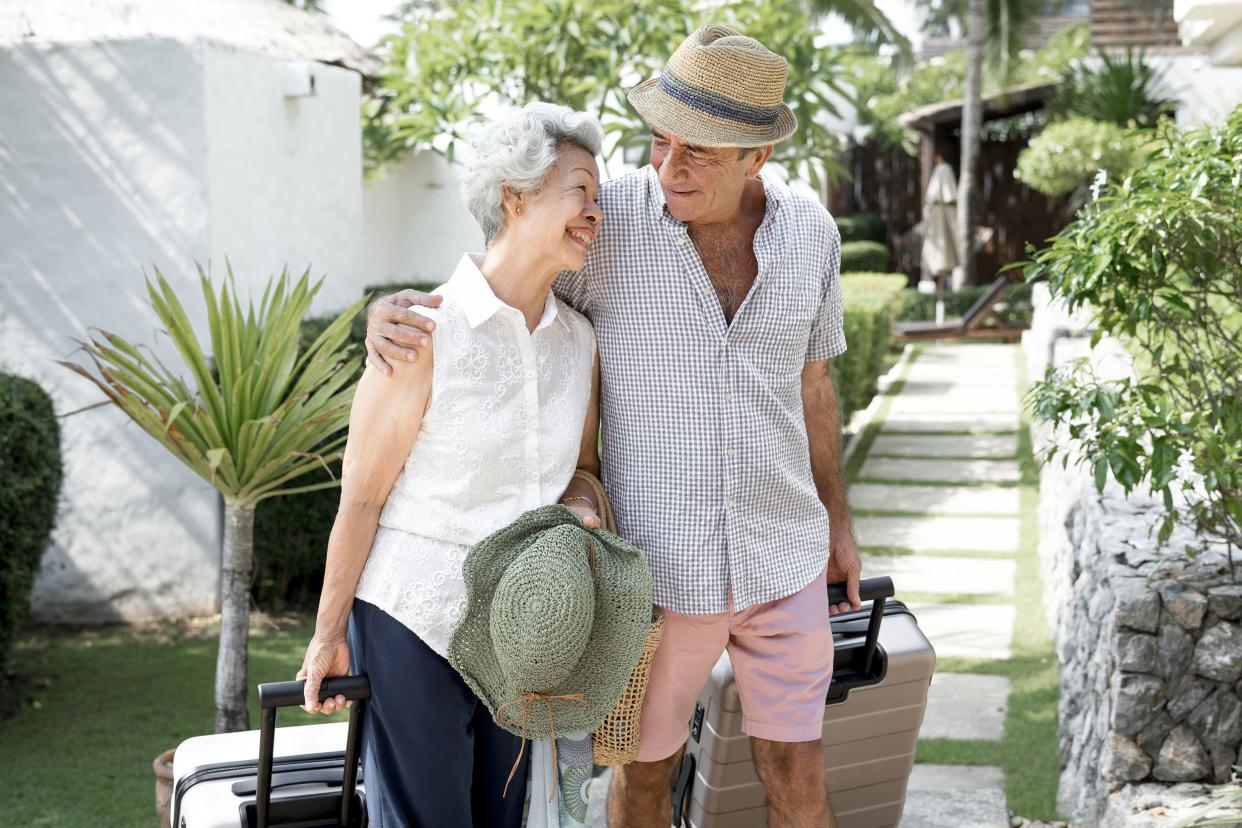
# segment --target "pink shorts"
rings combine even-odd
[[[688,739],[688,726],[698,697],[722,652],[728,650],[743,711],[743,730],[748,736],[782,742],[814,741],[821,738],[825,701],[834,664],[825,573],[821,573],[814,581],[793,595],[733,612],[731,599],[726,614],[688,615],[664,610],[665,626],[662,642],[654,657],[640,720],[641,743],[637,761],[658,761],[674,754]]]

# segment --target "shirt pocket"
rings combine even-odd
[[[758,370],[775,378],[786,379],[792,374],[799,376],[804,365],[809,338],[819,306],[820,297],[817,289],[803,283],[794,282],[787,284],[764,285],[756,298],[758,302],[757,312],[750,321],[753,325],[748,341],[751,361]]]

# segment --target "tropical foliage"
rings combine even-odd
[[[1099,323],[1096,335],[1115,334],[1135,352],[1137,375],[1116,380],[1095,375],[1085,360],[1067,365],[1034,387],[1031,398],[1038,417],[1064,431],[1048,455],[1090,463],[1101,490],[1110,473],[1128,492],[1145,485],[1162,498],[1166,510],[1159,537],[1167,540],[1179,515],[1193,522],[1201,536],[1242,547],[1242,313],[1242,110],[1239,106],[1223,124],[1184,131],[1163,123],[1152,154],[1126,180],[1110,185],[1035,258],[1027,276],[1047,278],[1052,291],[1072,309],[1089,308]]]
[[[388,38],[383,47],[387,62],[364,112],[364,136],[369,166],[376,167],[414,149],[432,149],[452,159],[476,123],[496,104],[521,104],[534,100],[549,100],[598,115],[606,130],[605,162],[626,148],[646,145],[647,128],[625,100],[626,90],[655,75],[687,34],[703,22],[698,7],[687,0],[503,0],[469,0],[406,20],[400,33]],[[778,146],[774,161],[787,167],[792,174],[813,183],[842,172],[832,159],[838,140],[823,122],[846,96],[839,82],[840,69],[834,51],[818,46],[810,14],[799,0],[780,0],[759,4],[737,1],[714,5],[712,19],[755,37],[790,61],[790,74],[786,98],[801,124],[793,139]]]
[[[917,144],[916,136],[900,126],[898,119],[902,114],[921,106],[964,96],[966,60],[963,52],[954,52],[920,64],[908,73],[896,72],[886,59],[856,50],[849,50],[842,59],[849,85],[853,87],[860,103],[859,120],[874,136],[914,154]],[[1075,25],[1058,32],[1043,48],[1029,52],[1019,52],[1008,67],[995,67],[985,64],[983,86],[985,92],[993,92],[1012,84],[1056,81],[1068,72],[1074,61],[1086,55],[1089,38],[1087,26]]]
[[[1174,102],[1165,96],[1163,84],[1155,67],[1147,62],[1142,51],[1129,48],[1119,55],[1098,49],[1094,62],[1077,61],[1050,103],[1049,110],[1054,118],[1082,117],[1123,127],[1154,128],[1161,117],[1173,114]]]
[[[226,506],[221,585],[222,617],[216,681],[216,726],[218,731],[247,729],[247,648],[253,557],[253,516],[256,505],[269,498],[335,486],[335,479],[302,484],[299,479],[341,457],[358,361],[342,359],[351,322],[363,304],[361,300],[336,318],[307,348],[300,347],[299,327],[323,281],[311,285],[308,273],[294,280],[285,273],[268,285],[257,307],[238,298],[232,275],[218,288],[200,269],[199,276],[207,313],[209,351],[198,341],[186,310],[161,272],[147,282],[148,297],[182,363],[175,372],[153,351],[102,330],[81,345],[91,364],[61,363],[92,382],[117,406],[154,439],[222,494]]]

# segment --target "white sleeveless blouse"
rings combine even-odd
[[[588,320],[549,293],[541,320],[534,332],[528,332],[522,313],[498,300],[479,268],[480,257],[464,256],[452,278],[436,292],[445,297],[440,309],[418,309],[436,321],[431,401],[409,455],[388,497],[355,595],[399,619],[442,657],[466,602],[461,566],[470,547],[530,509],[557,502],[576,468],[591,385],[595,346],[594,332]]]

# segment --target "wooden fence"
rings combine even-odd
[[[977,283],[990,283],[1002,266],[1029,258],[1025,251],[1028,242],[1037,246],[1063,228],[1068,216],[1066,198],[1050,199],[1014,178],[1017,156],[1029,141],[1025,136],[1006,140],[983,140],[980,152],[980,178],[977,188],[979,226],[993,228],[992,241],[978,254]],[[859,212],[877,212],[886,222],[893,269],[911,276],[912,282],[918,280],[921,240],[912,232],[922,215],[922,172],[919,159],[878,141],[851,147],[840,160],[852,177],[829,190],[829,210],[836,216]],[[956,157],[948,159],[957,172]]]

